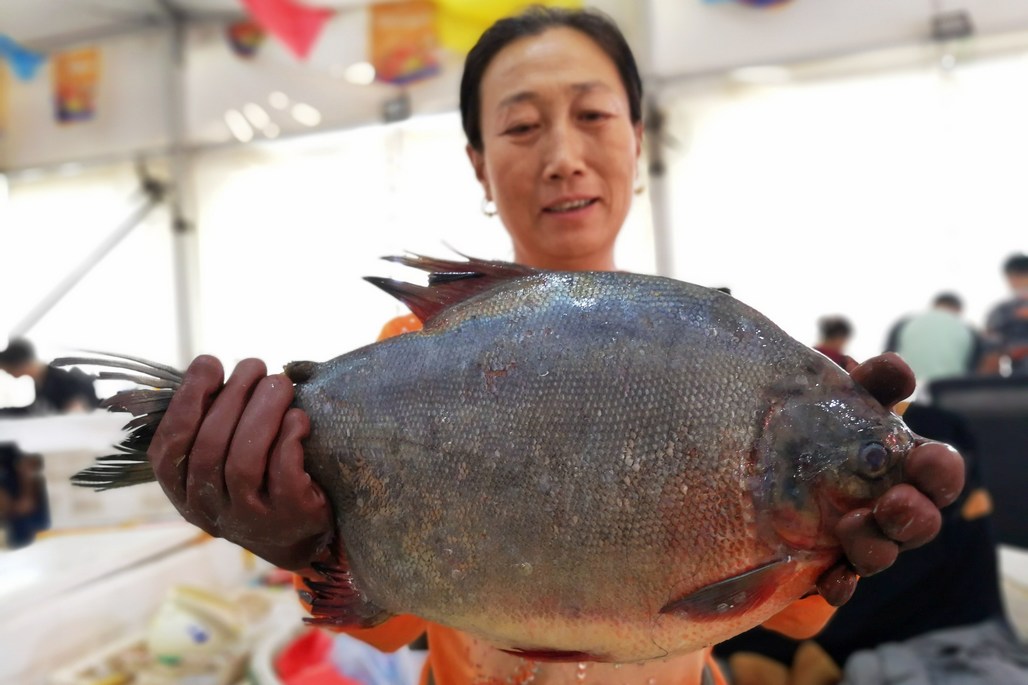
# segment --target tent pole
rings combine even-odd
[[[186,64],[186,15],[165,0],[158,0],[169,21],[171,34],[166,73],[167,128],[170,147],[170,180],[174,191],[170,199],[170,209],[173,250],[173,271],[175,295],[178,363],[183,366],[197,354],[197,315],[198,251],[195,221],[191,221],[188,217],[195,216],[195,200],[193,196],[192,157],[186,145],[185,76]]]

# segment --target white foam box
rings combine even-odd
[[[29,547],[0,554],[0,684],[47,685],[52,673],[142,632],[172,586],[186,584],[233,594],[268,566],[240,548],[223,540],[210,538],[184,522],[45,536]]]

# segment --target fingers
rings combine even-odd
[[[294,408],[288,411],[282,423],[282,429],[270,456],[267,471],[267,488],[271,501],[290,500],[296,501],[305,498],[312,485],[310,478],[304,469],[304,456],[302,442],[308,435],[310,428],[309,419],[304,411]]]
[[[941,531],[942,519],[939,510],[931,500],[912,486],[907,484],[900,484],[887,491],[877,502],[873,511],[875,521],[883,533],[890,539],[900,543],[901,549],[912,549],[927,543]]]
[[[294,391],[291,383],[282,373],[262,378],[239,421],[225,464],[225,481],[229,497],[236,502],[251,500],[263,489],[268,459],[268,454],[280,431],[284,417],[294,397]]]
[[[267,484],[270,502],[290,503],[304,519],[304,527],[316,534],[322,534],[332,530],[331,510],[323,491],[311,478],[304,468],[304,455],[302,441],[309,435],[310,425],[308,416],[299,409],[293,408],[286,414],[279,437],[269,457],[267,472],[268,479]]]
[[[862,386],[879,402],[884,406],[890,408],[913,393],[915,386],[915,377],[909,366],[896,353],[886,353],[870,359],[854,367],[851,372],[852,379]]]
[[[225,461],[233,435],[255,387],[266,372],[265,363],[256,359],[248,359],[239,363],[228,380],[215,399],[203,421],[188,457],[188,471],[186,479],[187,507],[205,516],[212,524],[217,521],[219,512],[226,498],[224,473]]]
[[[818,593],[832,606],[839,607],[846,603],[852,596],[855,591],[858,580],[857,574],[843,562],[838,564],[822,574],[817,583]]]
[[[899,552],[899,545],[885,535],[878,526],[871,511],[867,509],[859,509],[850,512],[841,518],[835,529],[836,534],[850,564],[860,576],[870,576],[887,568],[895,562]]]
[[[223,367],[216,358],[205,355],[196,358],[190,365],[179,388],[174,394],[165,415],[156,429],[148,454],[157,479],[175,506],[180,509],[186,505],[186,476],[188,464],[186,459],[208,409],[223,380]]]
[[[947,444],[934,442],[921,445],[910,451],[904,462],[904,478],[928,497],[938,507],[944,507],[955,501],[964,488],[965,474],[965,467],[963,459],[957,451]]]

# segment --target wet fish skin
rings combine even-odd
[[[311,416],[312,430],[305,450],[308,468],[332,499],[352,578],[362,597],[345,619],[373,623],[395,613],[412,613],[474,633],[512,650],[585,653],[602,660],[637,661],[697,649],[758,624],[813,588],[813,581],[840,556],[831,530],[841,514],[878,496],[901,479],[901,460],[914,442],[908,430],[833,363],[793,339],[757,312],[725,294],[677,281],[633,274],[540,272],[495,282],[486,291],[444,309],[419,333],[408,334],[305,368],[295,402]]]

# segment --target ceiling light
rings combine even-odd
[[[268,123],[262,130],[263,133],[267,138],[272,139],[277,138],[280,133],[280,127],[274,123]]]
[[[737,82],[754,85],[775,85],[790,82],[792,74],[790,70],[784,66],[774,65],[756,65],[738,68],[731,71],[729,75],[731,79]]]
[[[269,102],[272,107],[279,110],[284,110],[290,105],[290,100],[287,95],[280,91],[276,91],[269,94]]]
[[[316,108],[304,103],[297,103],[291,108],[291,113],[294,119],[305,126],[314,127],[321,123],[322,118],[320,113]]]
[[[245,143],[253,139],[253,130],[243,115],[237,110],[231,109],[226,111],[224,116],[225,121],[233,136],[239,141]]]
[[[255,129],[262,129],[270,123],[270,117],[266,111],[259,105],[255,103],[247,103],[243,108],[243,113]]]
[[[358,85],[369,85],[375,82],[376,75],[376,71],[373,65],[367,62],[358,62],[347,67],[344,73],[344,78],[349,82]]]

